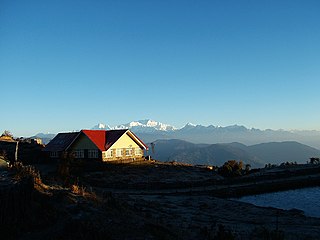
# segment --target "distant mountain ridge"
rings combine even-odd
[[[152,151],[151,144],[149,152],[152,156],[155,159],[163,161],[172,161],[183,162],[193,164],[197,164],[221,166],[225,162],[229,160],[242,160],[245,164],[249,164],[253,167],[263,167],[266,163],[278,164],[285,162],[289,162],[306,163],[310,157],[320,156],[320,150],[308,146],[297,142],[273,142],[248,146],[240,143],[218,144],[195,144],[181,140],[175,139],[170,140],[158,140],[153,142],[154,148]]]

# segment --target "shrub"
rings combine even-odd
[[[218,169],[218,173],[225,177],[231,177],[240,176],[242,175],[243,167],[243,162],[241,161],[237,162],[236,160],[230,160],[226,162],[225,162],[223,166]]]
[[[216,240],[234,240],[235,238],[235,237],[230,230],[227,230],[224,225],[220,224],[218,226],[218,230],[216,234],[213,239]]]

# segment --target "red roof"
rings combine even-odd
[[[120,137],[128,131],[128,129],[122,129],[120,130],[81,130],[81,132],[67,133],[60,133],[46,146],[45,151],[64,151],[68,149],[78,137],[82,133],[86,135],[97,147],[101,151],[105,151],[109,149]],[[130,132],[145,148],[148,149],[148,146],[139,139],[134,133]]]
[[[82,130],[83,133],[97,146],[99,150],[104,151],[105,151],[106,139],[106,131],[104,130]]]

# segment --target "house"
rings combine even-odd
[[[65,155],[77,159],[93,159],[105,161],[131,160],[135,160],[144,158],[144,150],[148,150],[148,146],[134,134],[134,133],[127,129],[121,130],[81,130],[80,132],[60,133],[48,143],[44,150],[44,151],[49,153],[50,158],[63,158]]]

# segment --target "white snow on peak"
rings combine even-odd
[[[128,125],[131,127],[141,126],[144,125],[139,122],[133,121],[134,122],[130,122]]]
[[[188,126],[193,127],[198,126],[192,123],[188,122],[185,126],[185,127]]]
[[[100,123],[98,124],[98,128],[102,129],[106,128],[106,124]]]
[[[153,120],[147,119],[145,120],[133,121],[129,123],[119,125],[112,127],[108,125],[104,124],[101,123],[93,127],[93,129],[108,129],[106,130],[113,129],[129,129],[133,130],[133,131],[150,133],[156,131],[172,131],[176,130],[176,128],[170,125],[158,122]]]
[[[150,132],[158,130],[161,131],[172,131],[176,129],[176,128],[170,125],[154,121],[154,120],[147,119],[145,120],[134,121],[129,123],[116,126],[117,129],[122,128],[128,128],[133,130],[137,130],[141,132]]]
[[[96,125],[91,129],[100,130],[98,129],[103,130],[107,130],[112,129],[110,126],[102,123],[100,123]]]

